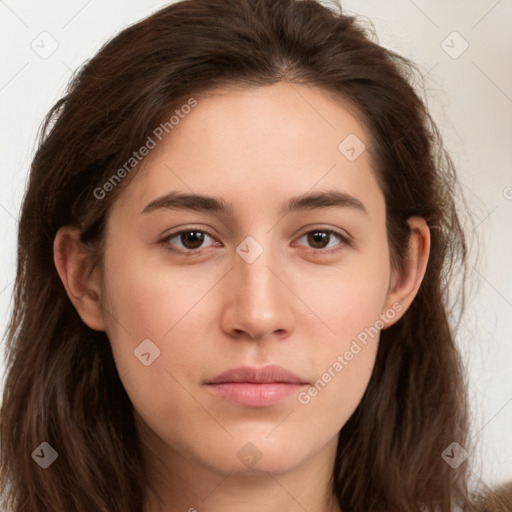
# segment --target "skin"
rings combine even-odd
[[[281,83],[261,88],[214,91],[200,97],[193,111],[153,150],[111,208],[108,219],[106,248],[101,266],[88,275],[86,254],[77,242],[77,230],[65,225],[55,237],[55,263],[69,296],[85,324],[108,333],[119,374],[136,411],[136,420],[149,470],[149,482],[163,502],[150,493],[146,511],[220,510],[257,511],[338,511],[329,486],[339,432],[360,402],[374,366],[379,336],[375,336],[306,404],[299,402],[297,392],[268,408],[237,405],[212,392],[204,383],[221,372],[239,366],[281,365],[311,384],[317,382],[349,348],[358,335],[394,308],[395,313],[384,328],[397,321],[410,305],[424,276],[430,245],[429,230],[422,218],[411,218],[410,256],[403,274],[391,270],[386,232],[384,198],[376,180],[368,150],[351,162],[337,148],[348,134],[355,134],[367,146],[368,134],[347,105],[317,88]],[[152,200],[172,190],[218,196],[233,206],[231,212],[219,213],[164,209],[140,213]],[[281,205],[292,196],[334,189],[348,193],[363,204],[367,213],[348,207],[319,208],[280,214]],[[167,249],[188,250],[179,237],[159,243],[168,234],[191,227],[211,232],[197,250],[186,238],[196,257],[174,254]],[[146,367],[133,353],[144,339],[150,339],[160,349],[160,356]],[[250,264],[235,251],[248,235],[254,238],[264,251]],[[303,235],[320,229],[331,229],[351,238],[350,245],[327,235],[327,248]],[[245,446],[251,455],[262,457],[250,468],[236,454]],[[331,254],[320,254],[328,249],[339,249]]]

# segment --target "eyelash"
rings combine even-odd
[[[158,242],[169,252],[187,257],[192,257],[200,255],[205,249],[188,250],[184,251],[173,248],[169,241],[179,235],[193,231],[208,235],[211,238],[215,240],[215,237],[209,231],[202,228],[192,226],[189,228],[180,230],[167,235]],[[315,232],[319,232],[335,236],[341,242],[333,249],[317,249],[311,248],[310,251],[315,255],[327,255],[332,254],[341,250],[340,247],[351,247],[352,243],[350,238],[334,230],[318,228],[307,231],[300,235],[299,239],[306,235]]]

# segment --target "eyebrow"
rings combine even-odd
[[[232,215],[233,211],[232,205],[227,203],[223,198],[198,194],[180,193],[182,192],[173,191],[153,200],[142,210],[141,214],[147,214],[156,210],[164,209],[175,210],[188,210],[192,211],[222,213]],[[367,210],[360,200],[344,192],[336,190],[327,190],[329,191],[307,193],[291,198],[282,206],[281,214],[285,215],[296,211],[300,211],[332,207],[343,208],[351,208],[367,214]]]

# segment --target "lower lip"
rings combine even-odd
[[[210,384],[207,386],[220,395],[229,400],[240,405],[258,407],[270,406],[278,403],[285,398],[299,391],[303,384],[285,383],[275,383],[232,383]]]

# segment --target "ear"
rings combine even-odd
[[[64,226],[58,230],[54,240],[54,262],[68,296],[84,323],[94,330],[105,331],[105,325],[103,311],[101,307],[101,283],[97,269],[90,273],[90,261],[87,253],[79,238],[80,230],[71,226]]]
[[[410,229],[408,252],[405,262],[405,269],[401,272],[393,272],[389,290],[383,315],[391,309],[397,313],[393,318],[387,321],[385,328],[389,327],[398,321],[405,313],[413,301],[418,291],[426,271],[430,250],[430,231],[426,222],[422,217],[409,217],[408,222]]]

